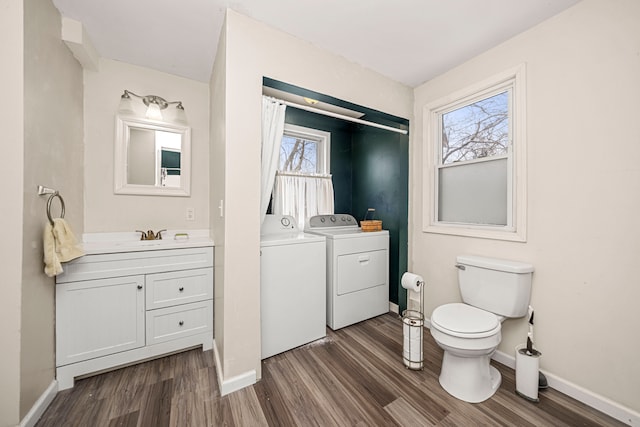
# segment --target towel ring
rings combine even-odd
[[[65,204],[63,198],[56,192],[49,197],[47,203],[47,217],[52,226],[54,223],[51,213],[51,205],[54,198],[58,198],[61,205],[61,211],[59,219],[60,218],[64,218],[65,214]]]

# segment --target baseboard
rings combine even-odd
[[[540,370],[545,376],[550,387],[606,414],[622,422],[632,426],[640,426],[640,413],[617,403],[607,398],[587,390],[566,380],[542,370]],[[500,351],[496,351],[492,357],[492,359],[512,369],[515,369],[515,357]],[[430,328],[430,319],[425,319],[425,327]]]
[[[30,410],[20,422],[19,427],[33,427],[41,417],[54,399],[58,391],[58,385],[55,378],[43,393],[34,404]]]
[[[218,375],[218,383],[221,395],[223,396],[254,384],[257,382],[256,370],[252,370],[225,380],[222,375],[222,371],[223,371],[221,362],[217,347],[214,338],[213,347],[215,358],[217,377]]]
[[[430,320],[430,318],[426,318],[424,321],[424,327],[428,329],[430,329],[431,325]]]
[[[550,387],[608,415],[622,422],[631,426],[640,426],[640,413],[613,401],[603,396],[597,394],[553,374],[540,370],[545,376]],[[515,357],[497,350],[492,359],[515,370]]]
[[[510,368],[515,370],[515,357],[507,354],[498,350],[497,350],[492,357],[492,359]]]
[[[395,314],[399,314],[399,305],[394,303],[390,301],[389,302],[389,311],[395,313]]]

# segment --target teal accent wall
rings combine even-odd
[[[286,111],[285,123],[323,130],[331,133],[331,143],[330,166],[334,187],[334,205],[336,213],[349,213],[357,219],[362,220],[368,208],[376,208],[376,219],[383,220],[383,228],[389,230],[390,239],[389,280],[389,301],[399,305],[401,313],[406,307],[406,291],[400,286],[400,278],[407,268],[408,229],[408,136],[288,107]],[[265,86],[316,99],[365,113],[362,119],[400,128],[408,129],[409,122],[407,120],[333,98],[275,80],[265,78],[263,82]]]
[[[391,301],[399,305],[401,312],[406,308],[406,290],[400,286],[400,278],[407,268],[408,188],[408,136],[365,126],[352,133],[352,209],[361,220],[369,208],[375,208],[375,218],[383,221],[383,228],[389,230],[390,238],[390,261],[389,265],[390,285],[389,296]]]

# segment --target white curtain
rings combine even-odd
[[[261,223],[263,222],[267,211],[274,183],[275,175],[278,165],[281,142],[283,136],[286,106],[274,99],[269,97],[263,96],[262,107],[262,149],[261,160],[262,164],[261,177],[261,201],[260,205],[261,213]]]
[[[273,207],[274,214],[290,215],[297,219],[300,230],[304,230],[305,222],[312,216],[322,214],[334,214],[334,195],[331,175],[299,175],[287,173],[277,173],[275,181]]]

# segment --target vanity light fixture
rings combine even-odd
[[[119,112],[122,113],[135,114],[135,110],[133,104],[131,96],[141,99],[147,109],[145,116],[150,119],[161,120],[165,119],[161,110],[167,109],[170,105],[174,104],[176,105],[173,117],[170,120],[176,122],[186,124],[187,120],[183,105],[181,101],[167,101],[162,97],[154,95],[146,95],[144,96],[138,95],[128,90],[124,90],[124,93],[122,94],[119,108]]]

